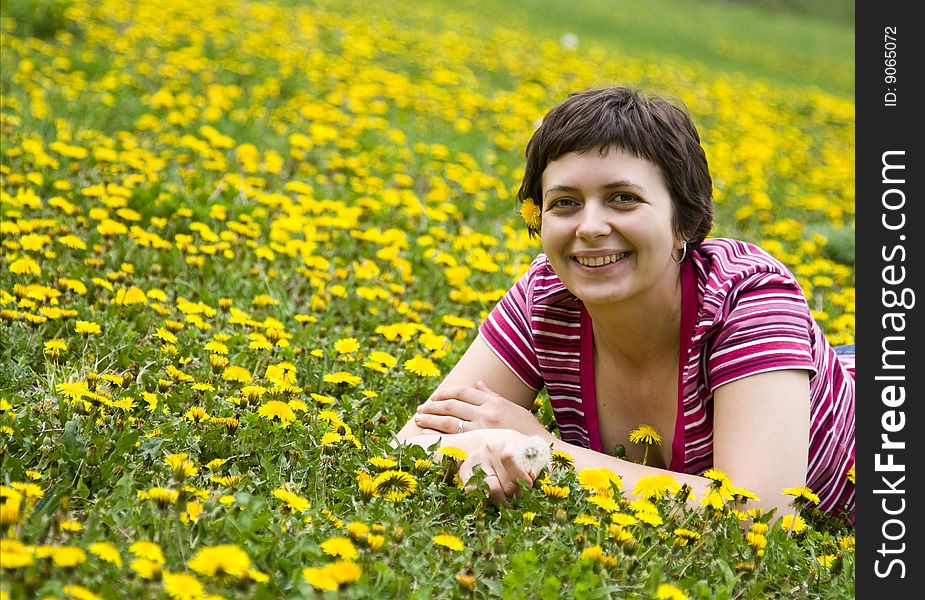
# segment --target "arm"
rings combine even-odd
[[[714,467],[728,476],[734,486],[748,489],[760,499],[756,504],[766,511],[777,508],[777,516],[789,513],[791,498],[781,493],[782,489],[804,485],[807,471],[809,432],[809,388],[807,371],[785,370],[753,375],[721,386],[714,393]],[[479,463],[485,471],[499,474],[499,482],[489,481],[493,501],[498,502],[516,491],[516,479],[532,484],[535,475],[518,471],[514,457],[527,435],[508,429],[484,429],[460,434],[422,434],[408,441],[427,447],[441,439],[444,444],[464,449],[469,456],[460,467],[460,478],[465,482]],[[690,485],[694,495],[692,505],[698,506],[712,482],[705,478],[642,465],[567,443],[547,433],[546,439],[557,450],[572,456],[576,470],[588,468],[606,468],[622,476],[624,494],[632,498],[635,485],[640,478],[665,473],[680,483]]]
[[[757,495],[764,510],[777,509],[777,517],[790,512],[791,498],[780,492],[785,488],[805,485],[808,466],[810,423],[809,379],[808,372],[803,370],[782,370],[753,375],[719,386],[714,393],[714,466],[729,476],[734,485],[747,488]]]
[[[457,433],[460,420],[464,422],[464,430],[505,427],[531,434],[548,433],[529,410],[538,393],[523,383],[491,349],[479,334],[461,358],[425,404],[428,408],[422,408],[397,434],[399,441],[408,441],[415,436],[442,432]]]

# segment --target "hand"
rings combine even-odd
[[[457,434],[480,429],[511,429],[526,435],[536,435],[549,440],[552,436],[530,411],[510,401],[494,392],[483,381],[478,381],[475,387],[463,386],[454,386],[437,390],[428,401],[418,407],[414,420],[418,427],[435,432],[449,434]]]
[[[484,480],[490,489],[488,499],[492,504],[508,506],[507,498],[513,496],[520,497],[520,491],[517,482],[522,481],[531,488],[537,474],[528,472],[518,465],[518,456],[528,437],[515,431],[506,429],[486,429],[462,434],[454,437],[451,444],[467,452],[467,458],[460,466],[458,475],[465,484],[465,491],[470,492],[476,489],[476,483],[471,480],[476,466],[480,466],[484,474]]]

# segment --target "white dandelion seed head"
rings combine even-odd
[[[561,35],[559,41],[561,46],[567,49],[572,50],[576,49],[579,45],[579,37],[575,34],[571,32],[566,32]]]
[[[531,472],[537,474],[550,463],[552,455],[550,444],[538,436],[529,436],[523,443],[521,447],[515,455],[514,460],[518,467],[527,472]]]

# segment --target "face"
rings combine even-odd
[[[645,300],[676,289],[679,265],[672,260],[672,252],[683,244],[674,234],[672,199],[656,165],[621,149],[612,148],[603,156],[595,149],[581,154],[569,153],[548,164],[542,175],[543,196],[541,237],[543,249],[556,273],[570,291],[587,305],[608,304],[635,298]]]

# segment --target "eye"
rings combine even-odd
[[[568,197],[561,197],[557,198],[553,198],[549,203],[547,208],[551,210],[552,209],[561,209],[570,208],[578,205],[577,201],[572,198]]]
[[[610,199],[614,202],[620,204],[631,204],[639,202],[639,198],[635,195],[627,192],[619,192],[612,195]]]

